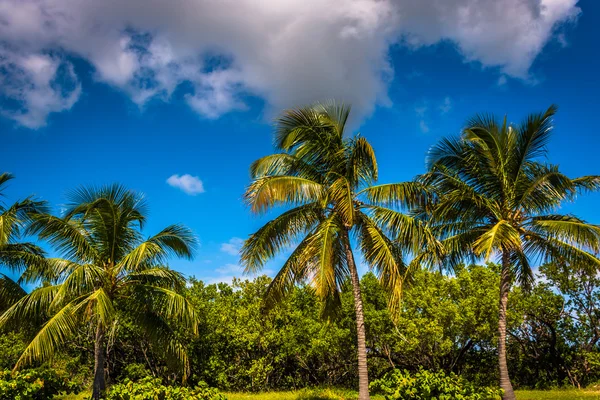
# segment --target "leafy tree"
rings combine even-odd
[[[552,127],[552,118],[557,108],[551,106],[546,112],[531,115],[522,124],[508,124],[506,118],[501,122],[491,116],[478,116],[469,121],[460,138],[445,138],[430,150],[427,172],[419,180],[429,187],[435,196],[435,201],[420,211],[447,251],[444,261],[451,266],[467,258],[483,257],[487,260],[497,253],[501,266],[498,336],[498,356],[501,386],[505,399],[515,399],[506,364],[506,315],[508,296],[513,278],[526,287],[532,283],[531,260],[539,258],[568,264],[583,263],[600,267],[600,260],[590,253],[600,251],[600,228],[571,215],[556,214],[557,209],[564,201],[573,200],[577,192],[600,189],[600,176],[590,176],[571,179],[561,173],[557,166],[540,162],[539,158],[545,154]]]
[[[8,207],[3,206],[0,202],[0,266],[13,274],[22,273],[28,265],[31,271],[44,266],[44,254],[41,248],[32,242],[20,242],[24,229],[34,215],[46,211],[45,203],[28,198],[17,202]],[[23,275],[16,281],[4,273],[0,273],[0,310],[4,310],[26,294],[21,284],[31,282],[32,276],[28,273]],[[0,176],[0,197],[4,196],[3,191],[7,182],[13,179],[13,175],[3,172]]]
[[[340,289],[343,282],[350,277],[353,290],[357,331],[359,383],[359,399],[369,399],[368,378],[363,307],[358,274],[351,241],[354,237],[366,263],[373,269],[390,295],[391,305],[397,304],[407,267],[402,259],[401,246],[418,240],[417,233],[423,230],[419,222],[407,215],[385,206],[392,202],[391,191],[398,198],[409,198],[404,193],[420,186],[414,183],[377,186],[370,186],[377,180],[378,170],[374,151],[366,139],[358,135],[350,138],[344,137],[350,109],[346,106],[328,103],[285,111],[276,121],[275,147],[281,152],[258,159],[251,167],[252,182],[245,193],[245,198],[254,213],[263,213],[278,205],[291,207],[250,236],[243,246],[241,258],[247,272],[256,272],[279,252],[299,239],[300,243],[295,248],[270,285],[266,295],[267,306],[276,302],[298,282],[309,281],[322,303],[325,315],[338,307],[340,300]],[[389,236],[400,230],[413,233],[415,237],[408,241],[393,242]]]
[[[94,354],[95,358],[93,398],[98,400],[105,389],[105,358],[107,334],[119,323],[119,316],[123,315],[135,322],[158,347],[168,354],[168,358],[183,371],[184,378],[189,367],[185,348],[175,333],[174,326],[182,326],[195,333],[197,329],[195,312],[183,295],[185,281],[182,275],[164,266],[169,255],[191,258],[196,240],[187,228],[177,225],[169,226],[156,235],[143,241],[141,230],[146,220],[144,200],[141,196],[118,185],[97,188],[82,188],[73,192],[63,218],[45,214],[37,215],[33,220],[31,230],[50,243],[64,258],[48,259],[48,269],[42,277],[50,280],[51,284],[37,288],[9,308],[0,318],[0,326],[13,326],[29,319],[44,316],[47,320],[26,348],[14,368],[19,369],[28,364],[48,360],[66,340],[74,335],[78,326],[88,324],[95,327]]]

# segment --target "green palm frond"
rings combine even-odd
[[[316,226],[322,217],[323,211],[319,204],[310,203],[305,205],[291,209],[273,220],[269,222],[252,235],[245,241],[241,251],[241,261],[245,268],[245,273],[254,273],[259,271],[267,261],[271,259],[284,248],[292,244],[294,240],[301,235],[306,234]]]
[[[3,274],[0,274],[0,309],[4,310],[13,305],[22,298],[28,294],[19,284],[9,277]]]
[[[175,321],[194,334],[198,334],[198,319],[194,308],[183,295],[173,290],[167,288],[154,285],[145,284],[143,285],[136,285],[133,296],[141,296],[138,300],[142,302],[151,298],[150,305],[152,312],[162,317],[167,321]]]
[[[401,249],[399,245],[388,238],[375,222],[370,219],[367,215],[360,213],[358,227],[359,231],[358,238],[360,248],[366,262],[375,272],[389,297],[389,306],[393,315],[398,311],[402,294],[403,283],[407,270],[407,268],[404,262]]]
[[[97,318],[99,323],[105,328],[109,326],[115,318],[115,309],[112,301],[102,287],[100,287],[92,292],[91,294],[80,301],[74,306],[72,311],[74,314],[82,311],[86,320],[90,320],[93,318]]]
[[[88,261],[92,261],[99,258],[99,254],[93,243],[89,233],[80,221],[72,220],[66,220],[46,214],[42,214],[35,217],[28,230],[28,234],[37,234],[40,238],[45,240],[56,249],[70,259],[76,259]]]
[[[347,172],[349,182],[352,187],[358,187],[361,183],[364,185],[370,185],[377,181],[378,177],[378,168],[374,150],[368,141],[364,137],[359,137],[350,141],[349,150]]]
[[[307,236],[294,250],[291,254],[268,286],[264,299],[264,304],[266,309],[270,309],[282,300],[285,296],[296,284],[301,282],[308,277],[309,262],[311,254],[309,247],[311,236]]]
[[[250,171],[252,179],[255,179],[270,176],[296,176],[301,177],[321,183],[324,178],[318,170],[309,164],[293,155],[285,153],[279,153],[263,157],[251,164]]]
[[[5,172],[0,174],[0,197],[2,194],[1,190],[2,191],[7,182],[13,179],[14,179],[14,175]]]
[[[60,287],[51,307],[61,306],[75,299],[95,291],[95,288],[103,286],[110,282],[110,277],[104,269],[92,264],[83,264],[76,267],[69,273],[63,283],[59,285]]]
[[[76,327],[76,318],[74,314],[74,308],[72,304],[68,304],[51,317],[43,326],[26,348],[15,365],[14,370],[17,370],[27,365],[37,362],[48,360],[65,341],[74,334]]]
[[[479,256],[483,256],[486,261],[488,261],[493,253],[501,251],[505,249],[510,250],[519,250],[522,246],[521,237],[518,230],[507,221],[501,220],[492,226],[479,236],[479,238],[473,242],[473,249],[475,254]]]
[[[156,286],[174,290],[180,292],[184,289],[186,281],[184,275],[178,272],[165,267],[155,267],[141,271],[129,274],[123,279],[124,285],[138,285],[136,284]]]
[[[328,188],[328,200],[333,203],[336,212],[346,226],[351,227],[354,223],[355,206],[353,193],[349,181],[344,177],[340,177],[331,184]]]
[[[600,175],[592,175],[590,176],[585,176],[574,179],[572,181],[575,187],[580,190],[585,191],[596,191],[600,190]]]
[[[31,271],[35,270],[41,273],[45,269],[46,263],[44,251],[38,246],[32,243],[11,243],[0,246],[0,265],[8,269],[13,272],[20,272],[24,271],[29,267]],[[43,278],[43,276],[36,276],[36,278]]]
[[[596,225],[590,224],[576,217],[568,215],[547,215],[533,217],[528,227],[532,231],[569,243],[581,246],[593,252],[600,252],[600,226]]]
[[[428,227],[424,221],[413,216],[386,207],[370,205],[363,205],[363,209],[371,216],[373,222],[388,236],[394,239],[401,246],[405,249],[415,254],[422,252],[424,248],[428,248],[432,251],[435,246],[440,246],[432,230]]]
[[[299,205],[308,203],[319,202],[323,200],[325,196],[325,188],[320,184],[314,181],[308,179],[292,176],[270,176],[254,180],[247,190],[245,196],[245,201],[250,205],[252,212],[259,213],[265,212],[276,205],[289,204]]]
[[[21,324],[27,321],[33,321],[42,319],[47,315],[51,305],[61,286],[56,285],[54,286],[44,286],[36,289],[19,300],[6,310],[0,317],[0,329],[18,328]]]
[[[357,193],[357,196],[364,195],[368,202],[377,205],[412,209],[427,206],[432,198],[432,194],[427,186],[419,182],[405,182],[401,183],[385,184],[368,187]]]

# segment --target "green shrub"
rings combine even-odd
[[[482,387],[478,387],[466,381],[462,378],[452,373],[447,376],[443,371],[437,372],[433,372],[425,370],[421,370],[412,375],[407,371],[402,371],[397,369],[385,375],[382,379],[371,382],[370,388],[374,391],[385,395],[386,400],[412,399],[421,400],[495,400],[501,398],[502,391],[498,388]]]
[[[166,386],[162,384],[162,379],[147,377],[137,382],[126,379],[123,383],[111,386],[106,395],[106,400],[226,400],[225,396],[219,393],[217,389],[208,387],[205,383],[201,383],[194,388],[183,387],[179,386]]]
[[[55,395],[64,392],[70,392],[78,388],[73,387],[66,378],[59,375],[56,371],[46,368],[39,368],[19,371],[12,373],[8,370],[0,371],[0,400],[42,400],[51,398]]]

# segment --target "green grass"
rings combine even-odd
[[[356,393],[347,391],[329,391],[332,395],[329,397],[316,395],[324,391],[316,391],[312,392],[302,391],[296,392],[271,392],[254,394],[250,393],[226,393],[228,400],[331,400],[351,400],[356,399]],[[576,390],[551,390],[547,391],[537,390],[532,391],[526,390],[516,391],[517,399],[521,400],[600,400],[600,391]],[[383,400],[383,396],[371,396],[372,400]]]
[[[352,400],[357,398],[356,392],[341,390],[324,390],[310,391],[304,390],[302,391],[270,392],[264,393],[226,393],[227,400]],[[547,391],[537,390],[520,390],[515,392],[518,400],[600,400],[600,391],[596,390],[551,390]],[[80,400],[89,399],[90,392],[84,392],[77,395],[56,396],[54,400]],[[383,396],[372,396],[371,400],[384,400]]]
[[[321,389],[317,390],[305,390],[297,391],[277,392],[255,393],[225,393],[228,400],[354,400],[358,398],[357,392],[345,390],[331,389]],[[384,400],[383,396],[371,396],[371,400]]]
[[[591,400],[593,399],[600,400],[600,391],[594,390],[551,390],[547,391],[535,390],[531,391],[527,390],[516,391],[516,396],[518,400]]]

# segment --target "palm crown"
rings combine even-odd
[[[557,166],[539,162],[539,157],[544,155],[551,130],[551,118],[557,109],[551,106],[545,113],[531,115],[522,125],[508,125],[505,118],[501,124],[491,116],[481,116],[469,121],[462,137],[444,139],[429,152],[428,172],[419,178],[438,197],[435,205],[431,206],[427,215],[432,230],[442,241],[448,253],[447,262],[451,265],[470,257],[483,257],[488,260],[493,254],[502,254],[521,283],[527,285],[533,277],[530,261],[541,258],[547,261],[577,262],[599,264],[598,259],[589,253],[600,251],[600,227],[588,223],[574,216],[554,213],[564,201],[572,200],[579,191],[600,189],[600,176],[588,176],[571,179],[560,172]]]
[[[197,329],[195,313],[182,294],[185,281],[181,275],[165,266],[168,256],[192,257],[195,240],[188,228],[177,225],[169,226],[156,235],[144,240],[140,231],[146,221],[144,201],[142,197],[117,185],[88,189],[83,188],[71,193],[71,202],[62,218],[44,214],[35,216],[29,230],[49,242],[64,258],[47,258],[46,269],[37,277],[51,281],[50,285],[37,288],[17,302],[0,317],[0,326],[14,325],[31,318],[37,318],[41,314],[48,316],[48,320],[26,348],[15,367],[19,368],[29,363],[44,361],[52,355],[60,344],[75,333],[77,327],[85,320],[97,326],[96,344],[104,352],[102,340],[107,329],[120,318],[127,318],[143,329],[154,344],[167,353],[167,360],[187,373],[188,361],[184,346],[178,339],[174,327],[179,326],[195,333]]]
[[[347,106],[328,103],[304,108],[288,110],[277,121],[275,147],[282,152],[261,158],[251,165],[252,184],[247,189],[245,197],[253,212],[263,213],[278,205],[293,206],[252,235],[246,242],[242,250],[242,259],[248,272],[260,270],[268,260],[295,241],[299,243],[272,282],[267,295],[270,300],[278,300],[293,284],[309,279],[320,298],[326,302],[338,300],[340,285],[349,277],[348,256],[345,249],[350,246],[349,233],[353,234],[367,264],[372,267],[393,298],[397,300],[406,268],[402,256],[403,241],[393,241],[399,231],[414,228],[424,232],[422,225],[410,216],[388,206],[400,204],[404,200],[408,201],[407,191],[418,190],[419,185],[409,183],[372,186],[377,180],[378,170],[374,151],[366,139],[360,136],[345,139],[344,132],[350,110]]]

